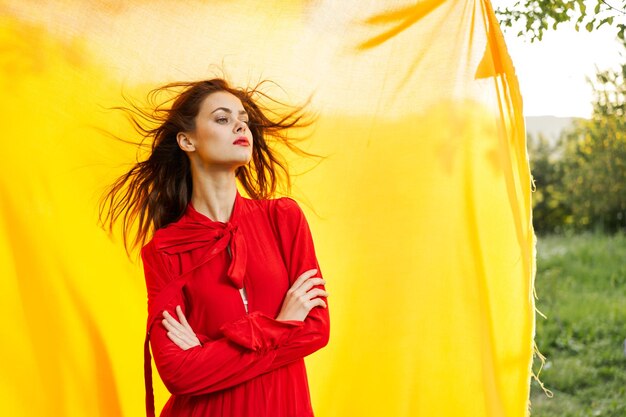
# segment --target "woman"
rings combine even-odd
[[[161,378],[172,395],[160,416],[299,417],[313,416],[303,358],[328,344],[329,318],[325,290],[308,225],[302,211],[294,200],[287,198],[270,199],[276,188],[278,169],[286,170],[268,144],[270,137],[292,147],[283,133],[285,129],[303,125],[301,108],[275,121],[270,120],[253,97],[258,91],[233,89],[221,78],[206,81],[171,84],[157,91],[183,88],[169,107],[158,106],[152,114],[135,107],[129,113],[145,137],[153,140],[149,157],[117,180],[105,196],[100,213],[111,228],[118,217],[123,219],[125,243],[134,222],[138,225],[135,245],[143,244],[154,229],[153,237],[141,250],[148,295],[148,323],[145,349],[146,401],[147,415],[154,415],[151,378],[150,346]],[[158,122],[153,129],[141,128],[140,118]],[[235,186],[238,179],[251,199],[243,197]]]

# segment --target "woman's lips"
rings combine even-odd
[[[234,141],[233,144],[238,145],[245,146],[249,146],[249,140],[245,137],[239,137],[241,138],[236,138],[238,139]]]

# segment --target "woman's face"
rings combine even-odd
[[[195,119],[195,130],[185,134],[193,145],[191,149],[185,149],[179,140],[182,149],[187,151],[193,163],[198,163],[207,168],[226,168],[233,169],[248,163],[252,157],[253,137],[247,125],[249,118],[239,98],[230,93],[224,91],[220,91],[211,94],[205,98],[200,107],[199,112]]]

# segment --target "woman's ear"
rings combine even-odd
[[[178,144],[181,149],[186,152],[191,152],[195,151],[195,146],[191,140],[189,135],[187,133],[183,132],[179,132],[176,137],[177,141]]]

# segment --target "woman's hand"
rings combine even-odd
[[[288,291],[282,305],[281,310],[275,320],[283,321],[294,320],[299,321],[303,321],[314,307],[320,307],[327,308],[324,299],[315,297],[328,297],[329,294],[324,290],[320,288],[313,288],[314,286],[325,284],[325,280],[319,277],[314,277],[318,269],[311,269],[300,275]]]
[[[195,333],[190,326],[185,317],[180,306],[176,306],[176,311],[179,321],[174,318],[166,311],[163,312],[164,320],[162,320],[164,327],[168,330],[167,335],[174,343],[182,349],[186,350],[196,346],[200,346],[201,344]]]

